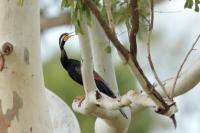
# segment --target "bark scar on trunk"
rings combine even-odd
[[[27,65],[30,64],[29,59],[29,50],[26,48],[24,48],[24,61]]]
[[[0,98],[0,129],[1,133],[8,133],[8,129],[11,125],[11,121],[14,120],[15,116],[16,118],[19,122],[19,115],[18,117],[19,111],[19,109],[23,107],[23,101],[21,97],[16,93],[18,92],[13,91],[13,105],[11,109],[7,109],[6,113],[4,115],[2,108],[2,104],[1,104],[2,102]]]

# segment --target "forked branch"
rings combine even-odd
[[[104,31],[109,39],[111,40],[113,44],[116,48],[124,57],[129,65],[131,69],[136,75],[137,78],[140,83],[145,91],[151,98],[162,111],[165,110],[164,112],[167,112],[169,108],[168,104],[165,101],[160,94],[156,91],[154,87],[148,80],[144,74],[137,61],[136,58],[131,58],[133,57],[127,49],[125,49],[121,43],[116,36],[117,35],[114,35],[112,31],[106,22],[101,15],[100,11],[98,9],[94,3],[93,1],[89,0],[84,0],[84,1],[86,5],[91,11],[97,19],[104,30]],[[135,3],[135,8],[132,10],[137,10],[137,6]]]

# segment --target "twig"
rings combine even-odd
[[[175,102],[174,104],[173,99],[170,99],[168,95],[166,89],[159,78],[154,67],[151,57],[150,48],[150,43],[151,33],[153,28],[154,14],[154,1],[152,0],[150,0],[151,17],[149,28],[148,43],[147,42],[148,48],[148,58],[150,66],[154,75],[156,80],[157,80],[158,83],[161,87],[165,94],[168,98],[168,100],[170,100],[170,105],[169,102],[167,108],[166,106],[167,111],[167,114],[166,111],[166,110],[158,110],[158,113],[164,114],[166,113],[167,115],[168,113],[171,115],[168,115],[172,120],[175,127],[176,129],[176,124],[175,113],[177,112],[177,108]]]
[[[148,40],[147,45],[148,59],[150,66],[150,67],[152,71],[154,76],[158,83],[161,87],[166,96],[169,98],[169,97],[168,95],[165,87],[162,83],[162,82],[159,77],[157,73],[153,64],[152,58],[151,58],[150,43],[151,35],[153,28],[154,14],[154,1],[152,0],[151,1],[150,5],[151,4],[150,8],[151,6],[151,17],[149,27]]]
[[[198,41],[200,37],[200,34],[199,34],[192,46],[186,55],[186,56],[183,61],[176,75],[176,77],[174,81],[174,82],[170,96],[170,98],[172,98],[174,93],[177,81],[180,73],[184,65],[190,54],[193,50]]]
[[[110,0],[104,0],[104,3],[107,15],[108,19],[108,21],[109,25],[112,30],[114,34],[116,34],[115,31],[115,26],[113,20],[112,12],[111,11],[111,7]]]
[[[150,45],[151,31],[149,31],[148,39],[147,46],[148,55],[148,59],[150,66],[150,67],[152,71],[154,76],[158,83],[161,87],[165,95],[169,98],[169,95],[168,95],[165,87],[162,82],[158,76],[158,75],[153,64],[153,62],[151,56],[150,49]]]
[[[154,0],[150,0],[150,6],[151,12],[151,16],[149,28],[149,31],[152,31],[153,27],[154,15]]]

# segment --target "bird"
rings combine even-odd
[[[61,63],[63,67],[68,73],[69,75],[74,81],[83,86],[82,76],[81,69],[81,65],[80,61],[74,59],[68,58],[67,54],[64,48],[65,43],[69,38],[73,36],[72,33],[64,33],[60,35],[59,40],[59,45],[61,53],[60,60]],[[94,80],[98,90],[108,96],[112,98],[117,98],[116,96],[103,79],[97,72],[93,71],[94,76]],[[119,110],[123,116],[127,119],[129,119],[128,118],[124,112],[123,113],[122,109],[119,109]]]

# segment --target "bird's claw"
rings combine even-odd
[[[76,96],[74,100],[77,102],[78,101],[79,102],[78,107],[80,107],[85,98],[85,96]]]

